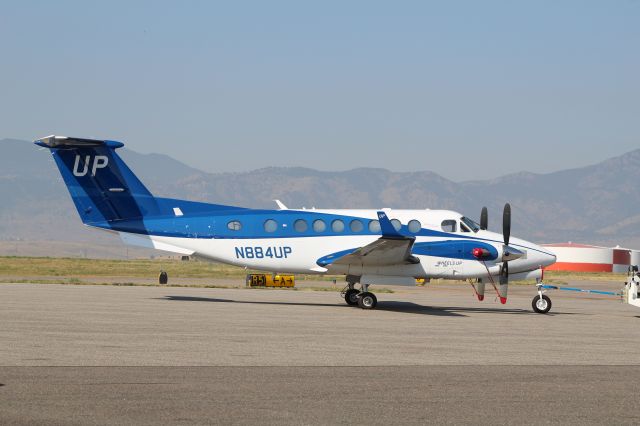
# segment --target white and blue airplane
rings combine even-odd
[[[491,282],[502,303],[506,303],[509,280],[538,279],[542,278],[542,268],[555,262],[555,255],[542,247],[522,239],[510,238],[511,208],[506,204],[503,216],[503,234],[487,231],[487,210],[483,207],[480,224],[457,212],[444,210],[351,209],[347,210],[289,209],[278,201],[279,210],[254,209],[157,197],[153,196],[116,153],[123,143],[109,140],[99,140],[51,135],[37,140],[35,144],[50,149],[83,223],[88,226],[119,234],[124,243],[187,255],[194,255],[238,266],[281,273],[326,274],[345,275],[347,284],[344,295],[346,303],[366,309],[374,309],[378,301],[368,286],[375,284],[415,285],[416,279],[477,280],[473,290],[480,301],[484,299],[485,283]],[[547,312],[551,301],[540,293],[538,302],[534,297],[534,310]]]

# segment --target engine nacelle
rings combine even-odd
[[[542,280],[543,276],[543,272],[541,268],[540,268],[533,271],[523,272],[519,273],[509,274],[509,280],[518,280],[516,281],[525,280]]]

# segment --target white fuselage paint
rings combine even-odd
[[[378,240],[379,235],[344,235],[309,237],[266,238],[254,239],[232,238],[211,239],[201,238],[184,238],[157,236],[137,236],[121,233],[124,241],[129,244],[146,245],[134,240],[146,239],[155,248],[187,254],[191,254],[234,265],[253,269],[283,273],[321,274],[325,273],[361,276],[367,275],[424,278],[437,278],[459,280],[474,278],[486,278],[499,275],[501,259],[484,262],[473,259],[463,259],[418,255],[419,263],[387,266],[337,265],[320,266],[315,262],[329,254],[361,247]],[[525,257],[509,262],[509,273],[514,277],[530,278],[528,272],[537,270],[555,262],[555,256],[540,246],[517,238],[510,238],[510,245],[526,253]],[[463,216],[455,212],[439,210],[396,210],[382,209],[390,216],[406,224],[413,219],[419,220],[423,227],[442,232],[440,225],[445,218],[458,220]],[[479,241],[493,245],[501,255],[503,248],[503,235],[481,230],[477,232],[456,232],[454,237],[441,236],[433,237],[417,236],[415,243],[443,241]],[[287,247],[291,249],[285,256],[281,249],[278,257],[247,258],[238,255],[238,247],[272,247],[276,249]],[[336,214],[371,219],[377,219],[377,210],[313,210],[318,213]]]

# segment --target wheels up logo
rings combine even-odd
[[[91,157],[92,156],[88,155],[83,158],[79,155],[76,155],[74,164],[73,171],[74,176],[81,177],[86,176],[90,168],[91,172],[91,176],[95,176],[98,169],[106,168],[108,164],[108,157],[101,155],[96,155],[91,162]]]

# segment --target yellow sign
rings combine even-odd
[[[279,275],[257,274],[248,274],[246,278],[246,285],[249,287],[295,287],[295,279],[294,275]]]

